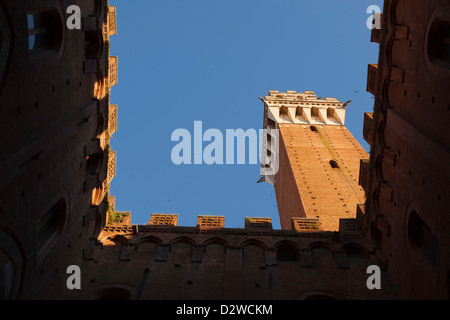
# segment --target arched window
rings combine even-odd
[[[50,51],[57,51],[61,45],[63,28],[58,11],[55,9],[53,10],[36,10],[27,12],[28,40],[29,50],[33,52]]]
[[[282,119],[286,119],[287,121],[288,117],[288,108],[285,106],[281,106],[280,111],[280,118]]]
[[[221,243],[216,242],[212,242],[205,246],[204,254],[204,258],[203,261],[209,263],[216,264],[220,264],[224,262],[225,261],[226,247]]]
[[[421,252],[426,258],[433,267],[436,267],[438,254],[438,239],[432,232],[425,222],[421,218],[416,211],[412,211],[409,217],[408,224],[408,236],[409,242],[412,248]]]
[[[450,69],[450,21],[446,21],[438,19],[436,19],[432,24],[429,31],[427,48],[428,50],[428,55],[431,62],[440,66]]]
[[[114,243],[114,245],[123,246],[128,244],[128,238],[122,235],[116,235],[113,237],[107,239]]]
[[[36,221],[36,248],[39,255],[41,259],[43,255],[47,253],[50,248],[56,243],[58,239],[61,235],[65,226],[66,218],[66,202],[64,199],[60,199],[50,210]]]
[[[285,243],[284,243],[277,246],[277,261],[281,262],[285,262],[298,261],[299,259],[299,254],[297,246],[296,248],[293,244]]]
[[[296,107],[295,117],[296,119],[300,119],[304,120],[302,111],[302,107],[298,106],[299,107]]]
[[[382,243],[383,235],[382,231],[377,228],[375,222],[373,222],[371,226],[371,236],[372,242],[378,249],[382,249]]]
[[[335,109],[333,108],[327,108],[327,120],[332,121],[336,120],[334,119]]]
[[[87,172],[90,174],[94,174],[98,173],[100,167],[102,163],[103,157],[103,151],[98,151],[100,152],[97,152],[88,156],[86,162],[87,160]]]
[[[243,259],[244,265],[248,267],[265,264],[265,249],[263,248],[259,245],[255,243],[256,244],[248,244],[243,247]]]
[[[12,260],[6,252],[0,249],[0,300],[6,300],[11,299],[11,295],[13,288],[14,276],[16,269]]]
[[[175,264],[183,264],[191,261],[193,247],[197,243],[193,239],[186,237],[181,237],[173,239],[169,242],[170,246],[170,254],[168,260],[168,262]]]

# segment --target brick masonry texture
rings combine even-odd
[[[344,126],[314,126],[317,131],[312,131],[310,125],[280,124],[280,133],[282,141],[280,145],[280,169],[277,175],[275,187],[282,229],[292,229],[292,217],[298,217],[319,218],[322,229],[338,231],[340,218],[356,218],[356,205],[365,202],[365,195],[358,181],[360,159],[370,157]],[[339,167],[334,169],[329,161],[335,161]]]

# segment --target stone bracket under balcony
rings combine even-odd
[[[365,112],[364,115],[363,135],[364,138],[367,143],[371,146],[372,146],[374,130],[374,125],[373,112]]]
[[[378,19],[376,20],[380,21],[380,28],[372,28],[371,33],[371,42],[378,43],[380,44],[382,40],[383,24],[383,14],[381,13],[375,13],[374,15],[374,19]]]
[[[117,84],[118,82],[118,60],[117,56],[110,56],[109,59],[109,66],[108,79],[109,87],[111,87]]]
[[[370,171],[370,163],[368,159],[360,159],[360,166],[359,179],[359,183],[366,193],[368,192],[369,183]]]
[[[379,70],[378,69],[378,64],[369,64],[368,66],[367,85],[367,91],[375,96],[376,96],[378,91],[377,88]]]

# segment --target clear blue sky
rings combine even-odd
[[[335,97],[342,101],[353,100],[347,110],[346,126],[367,151],[368,147],[362,137],[363,113],[373,110],[373,98],[366,90],[367,64],[378,62],[378,45],[370,42],[370,31],[366,26],[368,5],[377,5],[382,8],[382,0],[140,0],[128,1],[110,0],[110,4],[117,7],[118,35],[110,37],[111,47],[110,54],[118,57],[118,84],[111,90],[111,104],[118,104],[118,130],[111,140],[111,148],[117,151],[117,173],[110,187],[110,195],[116,195],[116,211],[132,211],[132,224],[146,224],[152,213],[175,213],[179,215],[179,226],[195,226],[199,215],[225,215],[225,227],[243,228],[245,217],[271,217],[275,228],[280,229],[274,188],[266,183],[256,183],[260,177],[260,165],[174,165],[171,160],[171,150],[177,143],[170,140],[174,129],[185,128],[193,133],[194,120],[203,121],[203,129],[216,128],[220,130],[261,128],[263,123],[263,103],[257,98],[267,95],[269,90],[315,91],[318,96]]]

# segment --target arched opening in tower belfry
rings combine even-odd
[[[280,114],[280,118],[284,120],[288,120],[289,119],[288,114],[288,108],[285,106],[281,106],[279,114]]]

